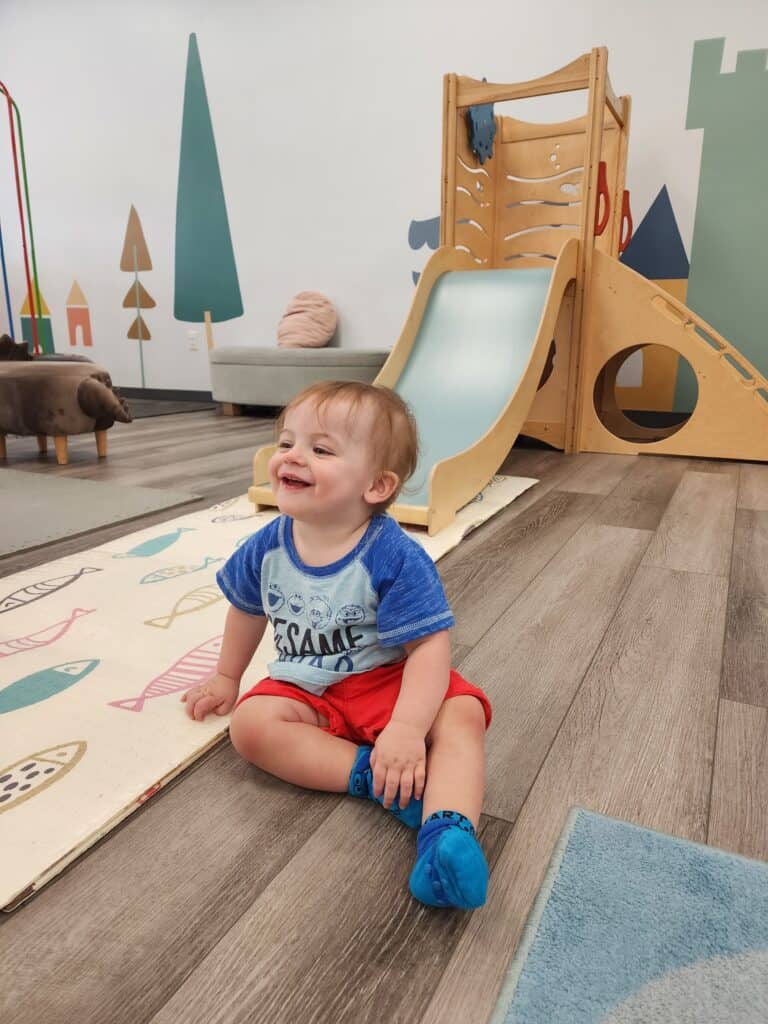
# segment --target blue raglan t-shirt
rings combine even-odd
[[[349,676],[404,659],[406,652],[402,644],[453,626],[454,620],[432,558],[389,515],[375,515],[356,547],[344,557],[328,566],[307,566],[300,560],[293,542],[293,519],[281,515],[244,542],[217,573],[217,582],[229,602],[246,613],[267,616],[273,627],[278,659],[269,664],[270,677],[296,684],[314,694],[321,694],[326,687]]]

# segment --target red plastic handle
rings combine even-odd
[[[596,238],[604,232],[610,218],[610,195],[607,182],[607,167],[605,161],[600,161],[598,171],[598,192],[595,215],[595,225],[594,234]],[[603,218],[599,220],[600,200],[601,196],[603,200]]]
[[[621,224],[621,239],[619,245],[619,253],[622,254],[630,243],[633,233],[633,223],[630,205],[630,194],[629,190],[624,190],[622,199]],[[624,232],[626,224],[626,237]]]

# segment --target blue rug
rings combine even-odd
[[[504,984],[491,1024],[766,1024],[768,1020],[768,865],[578,809],[571,812]]]

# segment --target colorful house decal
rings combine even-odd
[[[40,309],[37,313],[37,330],[40,349],[43,354],[52,354],[54,350],[54,344],[50,311],[41,292],[37,292],[39,296]],[[30,352],[34,352],[34,341],[30,311],[29,297],[27,295],[21,308],[20,313],[23,340],[27,342]]]
[[[89,307],[85,296],[76,279],[71,288],[66,301],[67,320],[70,346],[75,347],[78,343],[78,330],[80,342],[87,347],[92,347],[92,337]]]
[[[659,192],[620,258],[621,262],[654,282],[685,304],[688,280],[689,264],[667,188],[665,184]],[[636,355],[640,357],[642,382],[637,386],[616,386],[616,400],[622,409],[654,411],[672,411],[679,364],[678,356],[668,349],[653,345]]]

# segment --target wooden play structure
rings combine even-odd
[[[726,340],[675,297],[618,262],[631,233],[631,217],[625,183],[631,102],[614,94],[607,72],[607,49],[596,48],[550,76],[516,85],[499,85],[449,74],[445,77],[440,246],[421,275],[404,329],[375,382],[396,389],[413,406],[422,439],[422,479],[415,498],[407,494],[390,510],[401,522],[425,525],[430,534],[437,532],[490,481],[520,432],[567,451],[664,454],[768,461],[768,382]],[[644,426],[625,414],[616,403],[616,375],[627,357],[649,345],[661,346],[687,361],[696,376],[699,399],[685,423],[659,427]],[[491,155],[478,158],[467,127],[468,113],[498,102],[584,89],[589,97],[586,116],[558,124],[531,124],[495,113]],[[274,505],[265,470],[274,446],[256,452],[250,498],[258,506]]]

